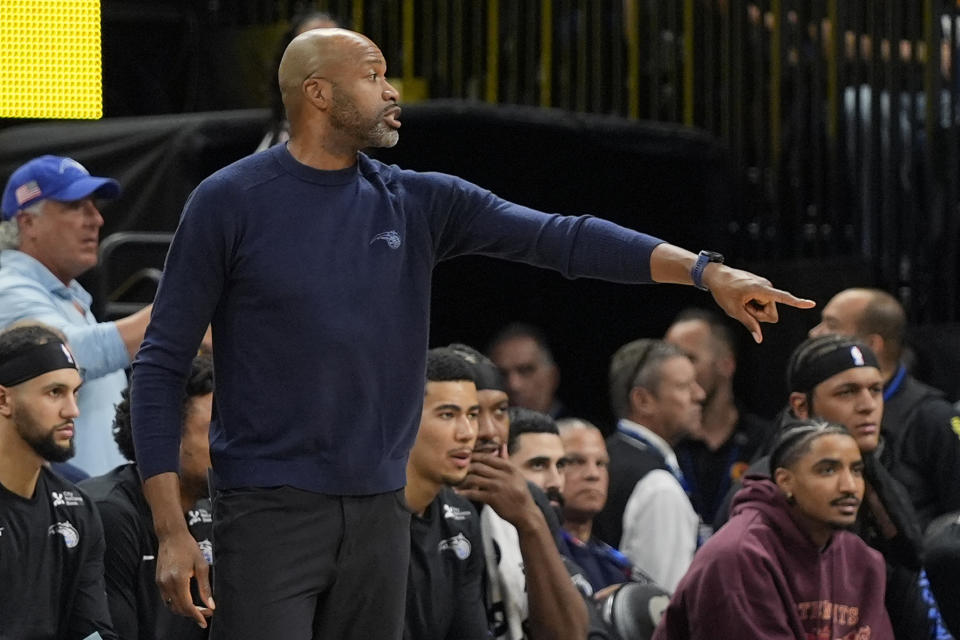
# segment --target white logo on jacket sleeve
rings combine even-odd
[[[385,241],[387,245],[390,249],[397,249],[401,246],[402,242],[401,238],[398,232],[394,230],[383,232],[378,234],[371,239],[369,245],[373,245],[376,241],[381,240]]]
[[[48,527],[48,535],[53,535],[58,534],[63,537],[65,546],[68,548],[75,548],[79,542],[79,533],[70,522],[58,522]]]
[[[470,556],[472,547],[470,541],[465,537],[463,533],[460,533],[450,539],[441,540],[437,548],[441,552],[445,550],[452,550],[459,560],[465,560]]]

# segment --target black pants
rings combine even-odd
[[[217,607],[212,621],[211,636],[212,640],[316,640],[329,639],[398,640],[402,637],[408,567],[410,515],[401,491],[369,496],[332,496],[282,487],[267,489],[242,489],[219,492],[214,500],[214,538],[215,548],[214,597]]]

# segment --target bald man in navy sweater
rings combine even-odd
[[[761,339],[759,322],[776,322],[778,302],[805,308],[814,304],[771,287],[766,279],[724,265],[716,253],[695,254],[596,218],[549,215],[502,200],[490,192],[450,175],[406,171],[369,159],[360,149],[396,145],[400,123],[399,95],[386,79],[386,61],[376,45],[360,34],[340,29],[317,29],[293,39],[281,61],[278,76],[291,129],[290,141],[236,162],[207,178],[190,196],[170,250],[147,335],[134,365],[132,399],[137,457],[159,540],[158,583],[171,609],[204,624],[215,608],[213,638],[401,638],[409,544],[409,514],[403,499],[405,465],[420,419],[432,272],[438,261],[466,254],[489,255],[555,269],[568,277],[586,276],[627,283],[664,282],[692,284],[708,289],[721,307]],[[211,441],[215,495],[214,531],[218,550],[214,603],[204,561],[184,524],[178,496],[179,401],[185,373],[208,324],[212,324],[217,375]],[[190,578],[198,580],[202,603],[190,600]]]

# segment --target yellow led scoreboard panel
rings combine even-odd
[[[99,0],[0,0],[0,117],[17,118],[96,119],[103,115],[102,93],[101,14]]]

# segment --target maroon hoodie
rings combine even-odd
[[[748,477],[734,499],[731,519],[698,551],[688,572],[679,584],[652,640],[893,640],[893,632],[884,606],[885,572],[883,557],[850,532],[837,531],[823,551],[817,548],[791,517],[784,495],[769,478]]]

